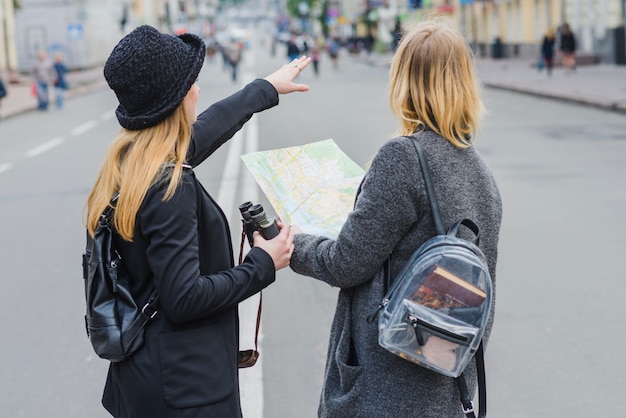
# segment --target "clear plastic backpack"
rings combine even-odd
[[[492,302],[492,284],[484,255],[476,245],[456,236],[460,225],[465,225],[473,229],[476,225],[467,219],[455,224],[447,234],[435,236],[418,249],[398,276],[384,298],[378,318],[379,330],[379,344],[386,349],[407,360],[451,377],[459,377],[479,347],[489,315]]]

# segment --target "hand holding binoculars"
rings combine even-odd
[[[261,204],[253,204],[250,200],[240,205],[239,209],[243,219],[245,233],[251,248],[253,245],[253,237],[252,235],[254,231],[259,231],[264,239],[268,240],[273,238],[279,234],[280,230],[275,217],[267,217]]]

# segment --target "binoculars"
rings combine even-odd
[[[259,231],[264,239],[268,240],[273,238],[278,235],[280,231],[275,217],[267,217],[261,204],[254,204],[249,201],[240,205],[239,209],[243,219],[244,229],[246,236],[251,247],[253,246],[253,231]]]

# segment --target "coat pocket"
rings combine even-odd
[[[332,337],[329,346],[328,362],[326,368],[326,372],[320,406],[318,413],[320,417],[347,418],[357,410],[360,400],[367,395],[362,392],[363,389],[361,379],[364,369],[356,349],[353,332],[350,305],[351,296],[349,291],[341,291],[332,329]]]
[[[189,408],[216,403],[224,400],[234,392],[234,384],[231,375],[225,342],[219,327],[215,325],[215,329],[207,328],[162,334],[159,337],[159,342],[161,369],[165,402],[172,408]]]

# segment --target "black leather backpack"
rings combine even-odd
[[[86,302],[85,322],[87,335],[97,355],[112,362],[118,362],[127,358],[139,349],[143,343],[144,326],[157,315],[158,294],[155,288],[144,305],[137,304],[130,291],[128,272],[123,268],[123,261],[113,245],[112,216],[119,193],[115,193],[110,204],[102,214],[93,238],[87,232],[87,244],[83,259],[83,273]]]

